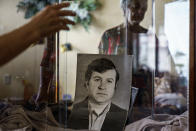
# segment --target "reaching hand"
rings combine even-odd
[[[58,31],[63,29],[64,30],[69,30],[68,26],[66,25],[71,24],[75,24],[74,22],[69,20],[70,19],[65,18],[65,16],[75,16],[75,13],[71,11],[67,10],[63,10],[61,9],[67,7],[71,4],[67,3],[62,3],[60,4],[52,5],[48,6],[42,10],[42,11],[35,15],[29,23],[29,28],[34,30],[35,39],[39,40],[39,39],[48,35],[52,33],[54,33]]]
[[[22,26],[21,27],[1,36],[0,37],[0,66],[4,65],[6,63],[15,57],[27,48],[33,43],[40,40],[40,39],[56,32],[62,29],[66,30],[70,30],[69,29],[67,25],[70,24],[74,24],[74,22],[69,20],[64,17],[67,16],[75,16],[75,13],[71,11],[61,9],[67,7],[71,4],[67,3],[64,3],[60,4],[52,5],[48,6],[40,12],[34,16],[30,22]]]

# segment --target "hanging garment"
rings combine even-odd
[[[41,102],[46,101],[50,103],[55,103],[56,99],[56,91],[55,68],[56,68],[55,65],[55,40],[56,42],[55,35],[53,34],[47,37],[47,42],[46,47],[44,51],[43,57],[40,66],[40,84],[38,94],[37,102]]]
[[[188,131],[188,111],[187,111],[181,115],[174,115],[158,114],[154,115],[154,119],[150,118],[152,117],[150,116],[141,120],[135,122],[131,124],[126,127],[125,131]]]

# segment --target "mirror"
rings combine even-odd
[[[66,126],[74,102],[77,74],[77,54],[84,54],[121,55],[134,55],[132,73],[132,85],[130,85],[131,98],[128,113],[127,126],[126,130],[131,129],[135,123],[148,119],[155,121],[166,121],[166,116],[174,116],[185,117],[186,123],[185,128],[188,128],[188,114],[189,75],[190,32],[190,1],[188,0],[101,0],[97,0],[101,6],[97,6],[96,10],[90,11],[81,8],[77,3],[72,2],[70,9],[76,11],[81,20],[88,16],[92,18],[92,22],[87,29],[85,24],[81,22],[71,27],[71,31],[59,31],[59,37],[53,36],[49,37],[44,41],[45,45],[37,45],[30,47],[24,52],[8,63],[0,68],[0,99],[5,99],[13,102],[18,103],[30,100],[33,96],[37,94],[41,81],[41,77],[46,78],[44,74],[40,75],[40,68],[45,48],[50,41],[55,42],[59,41],[59,66],[55,67],[59,71],[59,75],[55,76],[55,71],[51,77],[59,77],[59,82],[53,81],[52,93],[50,94],[51,100],[46,104],[56,104],[56,100],[59,99],[62,105],[61,112],[56,111],[55,119]],[[24,13],[17,13],[17,5],[20,0],[10,1],[12,0],[0,0],[0,35],[15,29],[29,21],[24,19]],[[64,113],[65,117],[62,118],[61,113]],[[55,87],[59,85],[59,90]],[[57,91],[59,95],[57,99]],[[158,114],[162,114],[161,118]],[[81,85],[86,84],[81,82]]]

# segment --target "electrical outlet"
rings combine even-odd
[[[10,85],[11,83],[11,75],[9,74],[4,74],[3,79],[3,83],[6,85]]]

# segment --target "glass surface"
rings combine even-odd
[[[94,13],[96,20],[94,24],[90,28],[88,33],[81,31],[81,27],[75,26],[71,32],[62,33],[60,38],[62,42],[70,42],[73,46],[73,50],[66,52],[60,56],[62,59],[60,66],[61,71],[61,82],[63,86],[62,97],[66,94],[70,94],[73,101],[74,99],[76,75],[76,65],[77,53],[86,53],[114,55],[123,55],[134,54],[133,69],[132,87],[136,87],[137,95],[135,101],[132,101],[133,106],[129,113],[127,124],[132,124],[147,117],[149,117],[157,121],[166,121],[166,115],[172,116],[175,115],[181,116],[186,115],[186,123],[188,123],[187,112],[187,100],[189,68],[189,1],[159,1],[161,0],[154,1],[148,0],[146,7],[143,0],[141,5],[139,1],[132,1],[134,4],[130,4],[129,2],[125,3],[124,14],[122,8],[119,8],[119,2],[112,5],[107,0],[107,3],[101,10]],[[133,17],[129,17],[132,12],[137,12],[138,9],[140,14],[133,15]],[[137,22],[142,26],[132,26],[132,22]],[[161,114],[165,116],[160,117],[156,114]],[[112,10],[111,8],[119,9],[117,11]],[[142,18],[142,13],[145,13],[144,18]],[[100,23],[104,27],[98,26]],[[82,32],[78,36],[77,32]],[[122,11],[120,15],[118,11]],[[101,17],[99,13],[103,13]],[[66,78],[66,82],[62,80]]]
[[[158,15],[160,11],[165,16],[161,19],[156,19],[157,23],[164,23],[156,28],[159,40],[160,45],[159,56],[159,69],[162,75],[160,78],[160,76],[155,78],[155,101],[156,113],[164,113],[168,114],[179,115],[183,113],[188,110],[187,105],[188,100],[187,93],[188,95],[189,67],[189,22],[190,24],[189,17],[189,1],[177,1],[165,3],[163,7],[157,8],[156,14]],[[169,57],[168,61],[164,58]],[[157,1],[157,6],[159,5],[159,1]],[[165,49],[169,48],[169,52]]]
[[[60,31],[59,36],[50,35],[44,42],[45,45],[37,45],[30,47],[24,52],[8,63],[0,68],[0,98],[2,102],[0,104],[4,106],[4,102],[20,105],[34,113],[40,112],[44,114],[42,123],[47,123],[48,119],[52,120],[57,126],[64,128],[68,128],[68,121],[71,114],[77,93],[75,93],[77,84],[85,88],[86,81],[77,81],[78,74],[85,72],[82,67],[80,70],[78,66],[85,61],[78,64],[78,54],[91,54],[113,56],[118,56],[125,59],[127,55],[133,55],[132,69],[123,72],[128,73],[132,71],[132,77],[130,86],[127,92],[131,93],[131,98],[119,106],[125,105],[129,109],[126,124],[126,131],[134,130],[134,127],[141,127],[144,125],[136,123],[145,121],[154,123],[172,121],[176,118],[183,118],[184,121],[182,126],[187,129],[188,127],[188,107],[187,107],[189,87],[189,25],[190,21],[189,14],[189,0],[180,0],[176,1],[172,0],[121,0],[125,2],[120,4],[120,0],[98,0],[103,5],[91,13],[92,17],[92,22],[87,31],[79,24],[72,26],[70,31]],[[16,13],[16,5],[20,1],[0,0],[0,35],[10,31],[28,22],[28,20],[24,20],[23,13]],[[37,94],[43,100],[39,103],[35,103]],[[120,64],[125,65],[124,69],[128,69],[127,64],[131,62],[124,61]],[[83,16],[86,12],[79,10],[77,14]],[[124,101],[120,97],[116,97],[115,101]],[[76,10],[77,3],[69,8]],[[39,89],[44,89],[43,93],[39,95]],[[58,42],[60,46],[51,46]],[[162,126],[156,126],[157,129],[161,130]],[[7,14],[13,14],[9,19]],[[152,125],[147,128],[153,130]],[[84,90],[78,93],[87,93]],[[56,122],[57,122],[64,126],[59,126]],[[122,91],[117,90],[122,95]],[[49,128],[45,124],[45,129]],[[116,117],[121,115],[112,115]],[[51,48],[50,52],[46,51]],[[57,61],[59,58],[59,66]],[[123,82],[121,81],[121,87]]]

